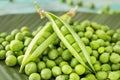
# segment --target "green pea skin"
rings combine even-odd
[[[107,72],[103,71],[100,71],[96,73],[96,76],[98,80],[106,80],[108,75]]]
[[[42,69],[46,68],[46,66],[45,62],[41,61],[39,61],[37,65],[38,69],[38,72],[41,72]]]
[[[77,64],[79,65],[76,65],[74,71],[75,69],[75,72],[79,75],[81,75],[85,73],[85,66],[84,68],[81,64]]]
[[[4,50],[0,50],[0,57],[1,61],[3,59],[5,59],[6,51]]]
[[[25,72],[28,76],[29,75],[33,73],[36,73],[37,71],[37,67],[36,63],[32,62],[28,62],[30,63],[26,64],[25,68]]]
[[[62,54],[62,58],[65,60],[70,60],[72,58],[72,54],[66,49],[67,50],[64,50]]]
[[[53,60],[57,58],[59,54],[57,50],[58,49],[51,49],[48,54],[49,59],[53,59]]]
[[[62,72],[65,74],[69,74],[73,71],[72,70],[71,66],[67,65],[63,65],[62,68]]]
[[[41,80],[40,74],[36,73],[32,73],[29,77],[29,80]]]
[[[96,63],[95,65],[94,63],[94,67],[96,71],[100,71],[101,69],[101,65]]]
[[[21,41],[17,40],[12,40],[14,41],[11,41],[10,45],[10,49],[13,51],[20,51],[23,47],[23,43]]]
[[[57,66],[54,66],[52,69],[52,73],[54,77],[55,75],[55,77],[61,75],[62,73],[61,68]]]
[[[17,63],[17,59],[14,55],[10,55],[6,57],[5,62],[7,66],[15,66]]]
[[[43,70],[42,68],[40,75],[41,73],[41,78],[44,79],[51,79],[52,75],[52,73],[50,69],[48,68],[44,68]]]
[[[113,71],[109,73],[108,78],[111,80],[118,80],[120,77],[118,72],[114,71]]]
[[[110,62],[115,63],[119,63],[120,61],[120,55],[115,53],[112,53],[110,56]]]

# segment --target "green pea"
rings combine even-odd
[[[74,67],[80,63],[75,59],[77,58],[72,58],[72,60],[70,62],[70,66],[73,67]]]
[[[100,47],[99,46],[98,51],[100,54],[104,53],[105,49],[104,47]]]
[[[91,31],[86,31],[84,34],[86,38],[91,39],[93,34]]]
[[[50,32],[44,32],[45,36],[44,34],[43,36],[45,39],[49,37],[51,34]]]
[[[48,54],[49,59],[53,59],[53,60],[57,58],[59,54],[57,50],[58,49],[51,49]]]
[[[33,38],[26,38],[24,42],[24,46],[28,46],[30,43],[32,39]]]
[[[14,41],[11,41],[10,45],[10,49],[13,51],[20,51],[23,47],[23,43],[21,41],[17,40],[12,40]]]
[[[23,26],[20,30],[22,31],[20,32],[29,31],[29,27],[25,26]]]
[[[66,40],[71,44],[73,44],[75,41],[72,35],[70,34],[69,34],[65,36]]]
[[[0,50],[0,59],[5,59],[6,51],[4,50]]]
[[[61,31],[63,35],[64,33],[64,36],[70,33],[67,28],[63,26],[62,28],[61,26]]]
[[[120,54],[120,45],[116,45],[113,47],[113,51]]]
[[[7,41],[3,41],[2,44],[4,47],[10,43]]]
[[[10,55],[15,55],[15,53],[13,51],[9,50],[6,52],[6,57]]]
[[[41,80],[40,74],[36,73],[32,73],[29,77],[29,80]]]
[[[82,32],[78,32],[78,35],[81,39],[84,35],[84,33]]]
[[[21,55],[17,57],[18,64],[21,65],[22,61],[24,57],[24,55]]]
[[[77,52],[80,52],[82,50],[78,47],[80,46],[76,43],[73,43],[72,46]]]
[[[68,65],[68,62],[64,61],[63,61],[58,65],[61,67],[64,65]]]
[[[68,75],[60,75],[56,77],[55,80],[68,80]]]
[[[14,53],[16,54],[14,55],[18,56],[23,55],[23,51],[19,51]]]
[[[37,67],[36,63],[32,62],[28,62],[30,63],[26,64],[25,68],[25,72],[28,76],[29,75],[33,73],[36,73],[37,71]]]
[[[110,72],[108,76],[109,79],[112,80],[118,80],[120,77],[118,72],[112,71],[114,72]]]
[[[85,45],[88,45],[89,43],[89,39],[85,37],[81,38],[81,39]]]
[[[72,54],[68,51],[70,50],[65,49],[67,50],[64,50],[62,54],[62,58],[65,60],[70,60],[72,58]]]
[[[111,71],[111,66],[108,64],[105,64],[101,65],[102,72],[103,71]]]
[[[52,67],[56,66],[56,65],[55,61],[51,60],[47,60],[46,65],[48,68],[52,68]]]
[[[2,43],[5,39],[4,38],[0,38],[0,43]]]
[[[97,41],[100,45],[101,46],[105,46],[105,41],[102,39],[97,39]]]
[[[96,51],[98,50],[93,50],[91,55],[96,57],[97,59],[99,55],[100,54]]]
[[[107,34],[102,30],[97,30],[96,33],[99,38],[105,40],[107,40],[107,36],[106,38]]]
[[[78,64],[77,66],[76,64],[74,71],[75,69],[75,72],[79,75],[81,75],[85,73],[85,67],[80,64]]]
[[[0,37],[4,38],[9,34],[6,32],[2,32],[0,35]]]
[[[51,79],[52,75],[52,73],[50,69],[48,68],[44,68],[43,70],[42,68],[40,75],[41,73],[41,78],[44,79]]]
[[[111,67],[113,71],[118,70],[120,69],[120,64],[118,63],[116,64],[112,64]]]
[[[107,72],[103,71],[100,71],[96,73],[96,76],[98,80],[106,80],[108,75]]]
[[[95,34],[92,35],[92,40],[97,40],[98,38],[99,37]]]
[[[80,80],[80,76],[76,73],[71,73],[69,77],[69,80]]]
[[[71,66],[67,65],[63,65],[62,68],[62,72],[65,74],[69,74],[73,71],[72,70]]]
[[[5,50],[8,50],[6,51],[10,50],[10,44],[9,44],[5,46]]]
[[[110,57],[110,62],[115,63],[119,63],[120,61],[120,55],[115,53],[112,53]]]
[[[16,40],[20,40],[20,41],[24,40],[24,35],[23,34],[19,32],[19,33],[16,34],[15,37]]]
[[[112,36],[114,34],[114,30],[108,30],[106,33],[107,35]]]
[[[94,64],[94,67],[96,71],[100,71],[101,69],[101,65],[99,64]]]
[[[11,31],[11,35],[15,36],[18,32],[21,32],[17,29],[15,29]]]
[[[100,55],[99,59],[101,63],[105,63],[109,62],[109,57],[110,57],[109,53],[104,53]]]
[[[94,22],[92,22],[91,25],[92,28],[96,30],[100,29],[101,25],[98,24]]]
[[[96,63],[96,57],[94,56],[90,56],[91,63],[94,64]]]
[[[7,66],[15,66],[17,63],[17,59],[14,55],[10,55],[6,57],[5,62]]]
[[[79,2],[78,0],[76,4],[79,6],[83,6],[83,2],[80,0]]]
[[[98,41],[91,41],[90,44],[91,48],[93,49],[97,49],[101,46],[100,45]]]
[[[37,65],[38,69],[38,72],[41,72],[42,69],[46,68],[46,66],[45,62],[41,61],[40,62],[39,61]]]
[[[97,80],[93,74],[89,74],[85,77],[89,80]]]
[[[13,35],[8,35],[8,37],[7,35],[5,39],[10,42],[11,41],[15,38],[14,37]]]
[[[57,66],[54,66],[52,69],[52,73],[54,77],[55,75],[55,77],[61,75],[62,73],[61,68]]]
[[[113,50],[112,46],[107,46],[105,49],[106,52],[111,53]]]
[[[55,60],[56,64],[59,65],[63,60],[63,58],[61,56],[56,59]]]
[[[75,27],[75,31],[78,32],[84,32],[85,31],[85,27],[84,24],[80,24],[82,25],[76,25]]]
[[[22,36],[27,37],[31,37],[32,35],[29,31],[25,31],[21,33],[24,35]]]
[[[91,47],[87,46],[86,45],[86,49],[90,55],[92,54],[92,50]]]

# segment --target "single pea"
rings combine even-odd
[[[21,41],[17,40],[12,40],[10,43],[10,49],[13,51],[20,51],[23,47],[23,43]]]
[[[24,54],[23,51],[19,51],[14,53],[16,54],[14,55],[19,56]]]
[[[7,41],[3,41],[2,44],[4,47],[10,43]]]
[[[25,68],[25,72],[28,76],[29,75],[33,73],[36,73],[37,71],[37,66],[35,62],[28,62],[30,63],[26,64]]]
[[[55,80],[68,80],[69,76],[68,78],[68,75],[60,75],[56,77]]]
[[[104,53],[105,49],[104,47],[100,47],[99,46],[98,51],[100,54]]]
[[[0,38],[0,43],[1,43],[6,40],[4,38]]]
[[[118,70],[120,70],[120,64],[118,63],[116,64],[112,64],[111,67],[113,71]]]
[[[98,60],[99,52],[98,54],[97,50],[93,50],[91,55],[96,57]]]
[[[99,38],[105,40],[107,40],[107,36],[106,38],[107,34],[102,30],[97,30],[96,33]]]
[[[114,34],[114,30],[108,30],[106,33],[107,35],[112,36]]]
[[[48,68],[52,68],[52,67],[56,66],[56,65],[55,61],[51,60],[47,60],[46,65]]]
[[[51,34],[50,32],[44,32],[45,36],[44,34],[43,36],[45,39],[49,37]]]
[[[90,31],[86,31],[84,34],[86,38],[91,39],[93,34],[94,33]]]
[[[99,64],[94,64],[94,68],[96,71],[100,71],[101,69],[101,65]]]
[[[41,78],[44,79],[51,79],[52,75],[52,73],[50,69],[49,68],[45,68],[41,70]]]
[[[71,44],[73,44],[75,41],[72,35],[70,34],[69,34],[65,36],[66,40]]]
[[[70,62],[70,66],[73,67],[74,67],[80,63],[75,59],[77,58],[72,58],[72,60]]]
[[[105,41],[102,39],[97,39],[97,41],[100,45],[101,46],[105,46]]]
[[[40,74],[36,73],[32,73],[29,77],[29,80],[41,80]]]
[[[64,61],[63,61],[58,65],[61,67],[64,65],[68,65],[68,62]]]
[[[98,41],[91,41],[90,44],[91,48],[93,49],[97,49],[101,46],[100,45]]]
[[[99,37],[95,34],[92,35],[92,40],[97,40],[98,38]]]
[[[41,72],[42,69],[46,68],[46,66],[45,62],[41,61],[37,63],[38,71],[39,72]]]
[[[63,65],[62,68],[62,72],[65,74],[69,74],[73,71],[72,70],[71,66],[67,65]]]
[[[96,63],[96,57],[94,56],[90,56],[91,63],[94,64]]]
[[[6,57],[10,55],[15,55],[15,53],[13,51],[9,50],[6,52]]]
[[[81,24],[82,26],[87,27],[91,25],[90,21],[88,20],[84,20]]]
[[[109,53],[104,53],[100,55],[99,59],[101,63],[108,63],[109,61],[109,57],[110,57]]]
[[[15,39],[18,40],[23,41],[24,39],[24,35],[23,34],[19,32],[20,33],[18,33],[15,35]]]
[[[10,55],[6,57],[5,62],[7,66],[15,66],[17,63],[17,59],[14,55]]]
[[[85,67],[80,64],[78,64],[77,66],[76,64],[74,71],[75,69],[75,72],[79,75],[81,75],[85,73]]]
[[[77,1],[76,5],[77,4],[79,6],[83,6],[83,2],[81,0]]]
[[[110,57],[110,62],[115,63],[119,63],[120,61],[120,55],[115,53],[112,53]]]
[[[63,49],[60,47],[56,50],[60,53],[58,54],[61,55],[63,53]]]
[[[98,24],[94,22],[92,22],[91,25],[92,28],[96,30],[100,29],[101,26]]]
[[[94,9],[95,7],[94,3],[90,3],[89,6],[90,9]]]
[[[111,71],[111,66],[108,64],[105,64],[101,65],[102,72],[103,71]]]
[[[5,50],[8,50],[6,51],[10,50],[10,44],[9,44],[5,46]]]
[[[0,50],[0,59],[5,59],[6,51],[4,50]]]
[[[6,38],[5,39],[10,42],[11,41],[14,39],[14,36],[10,34],[11,35],[6,36]]]
[[[118,80],[120,77],[118,72],[114,71],[113,71],[109,73],[108,78],[111,80]]]
[[[110,46],[110,42],[108,41],[106,41],[105,44],[105,46]]]
[[[47,56],[42,56],[42,60],[45,62],[47,62],[49,60]]]
[[[49,59],[53,59],[53,60],[57,58],[59,54],[57,50],[58,49],[51,49],[48,54]]]
[[[22,36],[27,37],[31,37],[32,35],[33,34],[28,31],[25,31],[21,33],[24,35]]]
[[[111,46],[107,46],[106,48],[105,46],[105,51],[109,53],[111,53],[113,51],[113,47]]]
[[[32,38],[26,38],[24,42],[24,46],[28,46],[32,40]]]
[[[11,35],[15,36],[18,32],[21,32],[17,29],[15,29],[11,31]]]
[[[59,57],[56,59],[55,58],[56,65],[59,65],[63,60],[61,56]]]
[[[18,64],[21,65],[22,61],[24,57],[24,55],[21,55],[17,57]]]
[[[113,51],[120,54],[120,45],[116,45],[113,47]]]
[[[82,51],[81,50],[78,44],[76,42],[72,44],[72,47],[78,52]]]
[[[62,41],[60,42],[60,46],[64,51],[66,48]]]
[[[112,37],[112,41],[115,42],[120,40],[120,38],[118,37],[120,37],[119,33],[114,33]]]
[[[28,31],[29,31],[29,27],[27,26],[23,26],[20,30],[21,32]]]
[[[92,48],[90,46],[86,46],[87,53],[88,52],[91,56],[92,52]]]
[[[84,33],[82,32],[78,32],[78,35],[81,39],[84,35]]]
[[[62,74],[61,68],[57,66],[54,66],[52,69],[52,73],[54,77],[58,76]]]
[[[85,37],[82,37],[81,39],[85,45],[88,45],[89,43],[89,39]]]
[[[96,73],[96,76],[98,80],[106,80],[108,75],[107,72],[103,71],[100,71]]]
[[[70,50],[65,49],[67,50],[64,50],[62,54],[62,58],[65,60],[70,60],[72,58],[72,54],[68,51]]]
[[[6,32],[2,32],[0,35],[0,37],[4,38],[9,34]]]
[[[64,36],[70,33],[67,28],[63,26],[62,28],[61,26],[61,31]]]
[[[75,27],[75,31],[78,32],[84,32],[85,31],[85,27],[84,24],[80,24],[82,25],[76,25]]]
[[[89,74],[85,77],[89,80],[97,80],[95,76],[96,75],[90,74]]]
[[[90,26],[88,26],[87,28],[86,26],[86,31],[92,31],[90,32],[94,33],[94,29]]]
[[[69,80],[80,80],[80,76],[76,73],[71,73],[69,76]]]
[[[42,37],[38,39],[36,43],[38,45],[39,45],[46,40],[44,39],[46,38]]]

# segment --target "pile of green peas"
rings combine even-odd
[[[54,44],[49,45],[49,46],[39,57],[32,61],[26,64],[25,68],[24,70],[25,74],[29,76],[29,80],[76,80],[119,80],[120,78],[120,29],[115,30],[111,30],[108,26],[104,25],[101,25],[94,22],[91,22],[87,20],[84,21],[80,23],[76,21],[75,22],[69,21],[68,22],[76,33],[78,34],[82,41],[83,41],[90,56],[90,59],[94,68],[96,72],[94,73],[92,73],[89,71],[75,59],[69,51],[59,39],[56,39]],[[39,31],[42,28],[40,27],[36,30],[32,32],[31,33],[28,27],[23,27],[20,29],[15,29],[9,34],[5,32],[1,33],[0,36],[0,60],[5,60],[6,65],[9,66],[21,65],[22,60],[24,56],[26,50],[29,44],[34,37]],[[86,63],[86,59],[84,59],[84,55],[82,55],[82,51],[80,50],[78,51],[80,56],[83,56],[83,59]],[[69,39],[69,34],[67,39],[71,42],[72,40],[72,38]],[[66,36],[68,35],[65,32]],[[76,49],[75,45],[74,46]]]

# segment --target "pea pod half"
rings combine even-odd
[[[84,44],[80,38],[79,37],[70,26],[70,25],[65,22],[60,18],[53,14],[48,12],[44,12],[44,13],[51,22],[52,24],[53,29],[57,35],[64,44],[75,58],[84,66],[89,70],[91,71],[95,71],[93,66],[90,60],[90,56],[87,51]],[[77,43],[78,46],[82,51],[89,65],[89,66],[86,65],[81,56],[80,57],[77,51],[76,51],[74,47],[72,47],[72,43],[73,44],[76,43]],[[61,28],[64,27],[68,30],[65,31],[70,31],[67,33],[71,36],[69,36],[70,40],[65,37],[68,35],[64,35],[61,31]],[[72,38],[74,39],[71,39]]]

